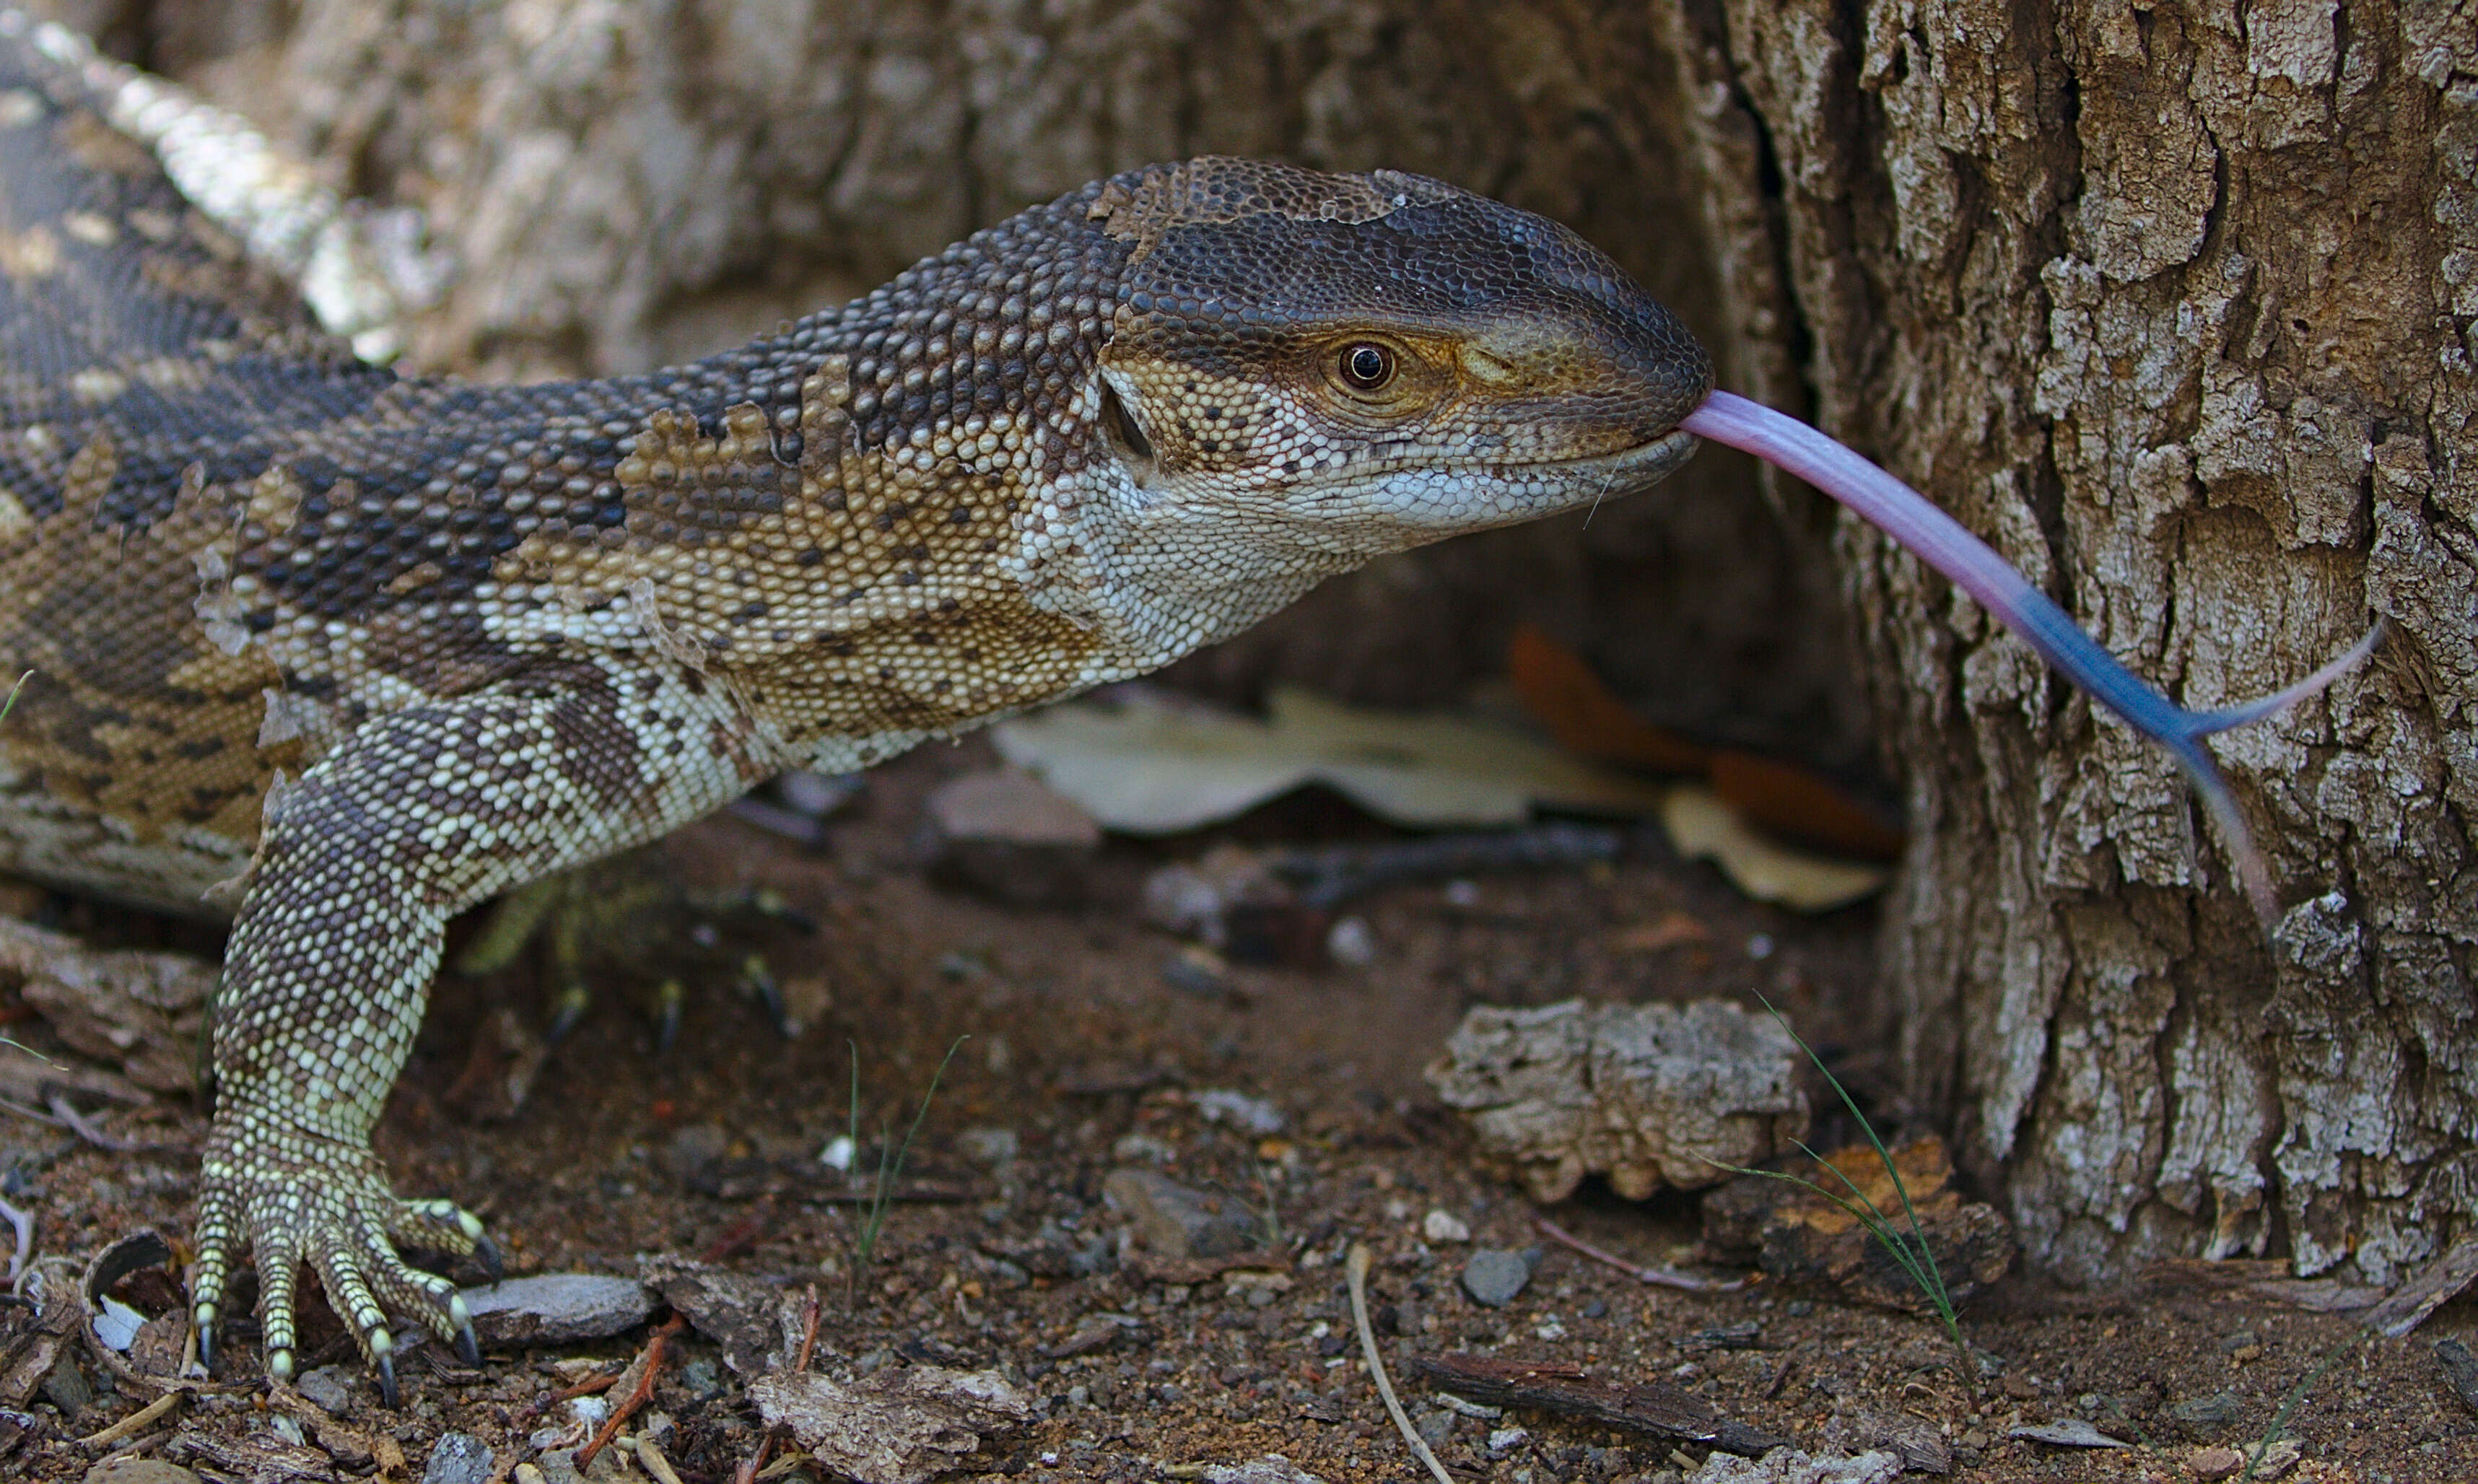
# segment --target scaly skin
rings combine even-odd
[[[1377,555],[1643,489],[1692,451],[1678,422],[1710,388],[1703,350],[1603,256],[1554,223],[1412,175],[1336,176],[1218,158],[1122,174],[980,232],[860,300],[707,361],[634,378],[507,388],[407,377],[359,363],[180,198],[147,154],[104,125],[73,73],[0,35],[0,668],[35,672],[0,737],[0,868],[184,912],[237,906],[213,1040],[218,1099],[202,1174],[192,1301],[210,1340],[236,1260],[256,1258],[269,1371],[290,1371],[295,1271],[307,1263],[383,1373],[391,1311],[460,1335],[452,1289],[397,1256],[407,1243],[469,1252],[481,1228],[452,1205],[396,1198],[368,1139],[420,1018],[447,918],[495,893],[663,834],[788,767],[848,770],[1038,703],[1157,668]]]

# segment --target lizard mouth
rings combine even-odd
[[[1625,482],[1626,489],[1645,488],[1673,472],[1690,457],[1699,441],[1694,435],[1681,428],[1642,443],[1611,453],[1567,460],[1548,461],[1531,466],[1539,471]]]

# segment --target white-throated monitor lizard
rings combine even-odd
[[[359,360],[174,189],[152,154],[107,123],[79,74],[0,27],[0,669],[33,672],[0,730],[0,868],[172,911],[233,917],[211,1048],[217,1096],[200,1181],[190,1300],[206,1355],[239,1258],[256,1259],[267,1371],[291,1371],[297,1270],[310,1267],[393,1397],[389,1314],[410,1315],[470,1353],[471,1329],[448,1281],[407,1265],[399,1246],[474,1252],[481,1224],[448,1202],[394,1196],[368,1138],[420,1019],[448,917],[498,892],[664,834],[789,767],[850,770],[1032,705],[1156,668],[1380,554],[1641,490],[1685,461],[1697,427],[1730,438],[1705,351],[1605,256],[1557,224],[1416,175],[1339,175],[1214,157],[1117,175],[977,233],[862,298],[707,360],[641,376],[513,387],[400,375]]]

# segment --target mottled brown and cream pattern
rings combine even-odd
[[[18,21],[0,25],[0,666],[34,672],[0,736],[0,867],[181,912],[235,913],[212,1049],[219,1092],[197,1213],[194,1316],[210,1341],[237,1260],[257,1261],[268,1369],[291,1367],[293,1284],[307,1264],[385,1373],[392,1311],[456,1337],[465,1318],[447,1284],[397,1256],[405,1243],[469,1251],[481,1228],[450,1204],[393,1196],[367,1138],[421,1014],[447,917],[497,892],[662,834],[790,766],[850,769],[1030,705],[1163,666],[1378,554],[1640,490],[1692,451],[1677,422],[1709,388],[1703,351],[1602,255],[1555,224],[1426,179],[1209,159],[1123,174],[979,232],[865,297],[705,361],[631,379],[505,388],[401,376],[358,361],[175,191],[144,149],[110,130],[83,74]]]

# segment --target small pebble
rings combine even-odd
[[[1376,961],[1378,952],[1373,933],[1365,919],[1356,916],[1350,916],[1337,920],[1328,931],[1326,946],[1328,955],[1338,966],[1358,968],[1369,967]]]
[[[1483,1248],[1474,1252],[1464,1266],[1461,1281],[1465,1289],[1476,1301],[1490,1307],[1501,1307],[1509,1302],[1527,1287],[1531,1275],[1531,1266],[1521,1253],[1503,1249]]]
[[[1216,1089],[1197,1092],[1188,1100],[1210,1122],[1230,1124],[1250,1133],[1264,1136],[1281,1132],[1286,1122],[1283,1114],[1267,1100],[1230,1090]]]
[[[2168,1410],[2170,1418],[2180,1422],[2200,1427],[2220,1427],[2234,1424],[2241,1415],[2241,1404],[2233,1394],[2225,1391],[2207,1396],[2187,1399],[2172,1405]]]
[[[1219,953],[1200,945],[1191,945],[1166,961],[1161,969],[1162,979],[1172,987],[1201,997],[1218,998],[1228,989],[1230,980],[1227,964]]]
[[[421,1484],[487,1484],[494,1468],[493,1450],[483,1440],[469,1433],[451,1431],[441,1435],[431,1451],[421,1478]]]
[[[504,1343],[542,1345],[603,1338],[620,1333],[645,1321],[656,1301],[652,1293],[633,1278],[593,1273],[552,1273],[506,1280],[497,1284],[464,1290],[461,1294],[485,1346]]]
[[[864,787],[866,775],[858,772],[833,775],[796,770],[780,775],[776,781],[776,790],[785,806],[812,818],[820,818],[833,813],[857,796]]]
[[[351,1396],[348,1376],[341,1367],[327,1366],[310,1371],[299,1377],[296,1388],[303,1396],[332,1416],[344,1417],[351,1408]]]
[[[2245,1457],[2232,1446],[2213,1446],[2198,1449],[2188,1457],[2187,1469],[2196,1478],[2207,1481],[2216,1481],[2229,1478],[2243,1467]]]
[[[960,1151],[979,1164],[994,1168],[1007,1165],[1017,1158],[1020,1147],[1019,1136],[1014,1129],[985,1128],[967,1129],[956,1137],[956,1144]],[[844,1168],[848,1168],[848,1154]]]
[[[1471,1232],[1467,1223],[1441,1208],[1432,1208],[1424,1218],[1422,1228],[1424,1238],[1431,1244],[1464,1243],[1470,1240]]]
[[[1514,1448],[1529,1440],[1528,1429],[1519,1427],[1494,1429],[1487,1437],[1487,1449],[1492,1454],[1502,1454]]]

